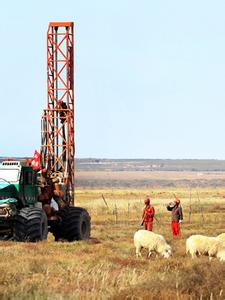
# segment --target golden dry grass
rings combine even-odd
[[[90,190],[78,189],[76,193],[76,205],[88,208],[92,218],[92,238],[88,241],[83,241],[70,243],[64,242],[54,242],[50,234],[47,242],[31,243],[0,242],[0,299],[140,299],[225,299],[225,264],[221,263],[215,259],[211,263],[206,256],[193,260],[185,254],[185,241],[188,236],[195,233],[201,233],[207,235],[216,235],[225,231],[225,208],[224,189],[210,189],[192,190],[190,199],[190,190],[184,189],[165,189],[150,190],[130,189]],[[148,194],[153,196],[152,204],[155,206],[159,223],[155,222],[154,231],[164,235],[173,248],[173,257],[169,260],[154,257],[147,260],[147,251],[143,251],[143,257],[138,259],[135,256],[135,250],[133,244],[133,233],[140,228],[140,218],[143,206],[143,198]],[[170,230],[170,213],[166,210],[165,205],[172,200],[174,192],[181,198],[184,214],[184,222],[182,226],[182,238],[173,241]],[[107,203],[102,199],[103,194]]]

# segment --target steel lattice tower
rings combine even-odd
[[[71,204],[73,204],[74,194],[74,183],[75,179],[74,170],[75,149],[74,134],[74,43],[73,22],[53,22],[49,24],[47,35],[47,109],[45,109],[42,118],[42,144],[41,148],[42,160],[42,167],[53,173],[58,171],[63,173],[63,183],[66,189],[66,200]]]

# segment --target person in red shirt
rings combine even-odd
[[[152,231],[153,225],[153,221],[155,213],[155,211],[154,207],[150,205],[150,197],[148,197],[144,199],[145,207],[143,211],[142,218],[142,224],[140,225],[144,225],[145,229],[145,230]]]

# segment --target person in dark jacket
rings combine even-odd
[[[179,237],[181,236],[180,225],[183,219],[183,215],[182,208],[180,204],[180,199],[177,197],[176,196],[174,203],[174,205],[171,212],[172,219],[171,224],[172,234],[173,238],[178,236]]]

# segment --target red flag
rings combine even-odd
[[[40,170],[40,162],[41,154],[37,152],[39,151],[35,150],[34,155],[32,160],[31,165],[34,170]]]

